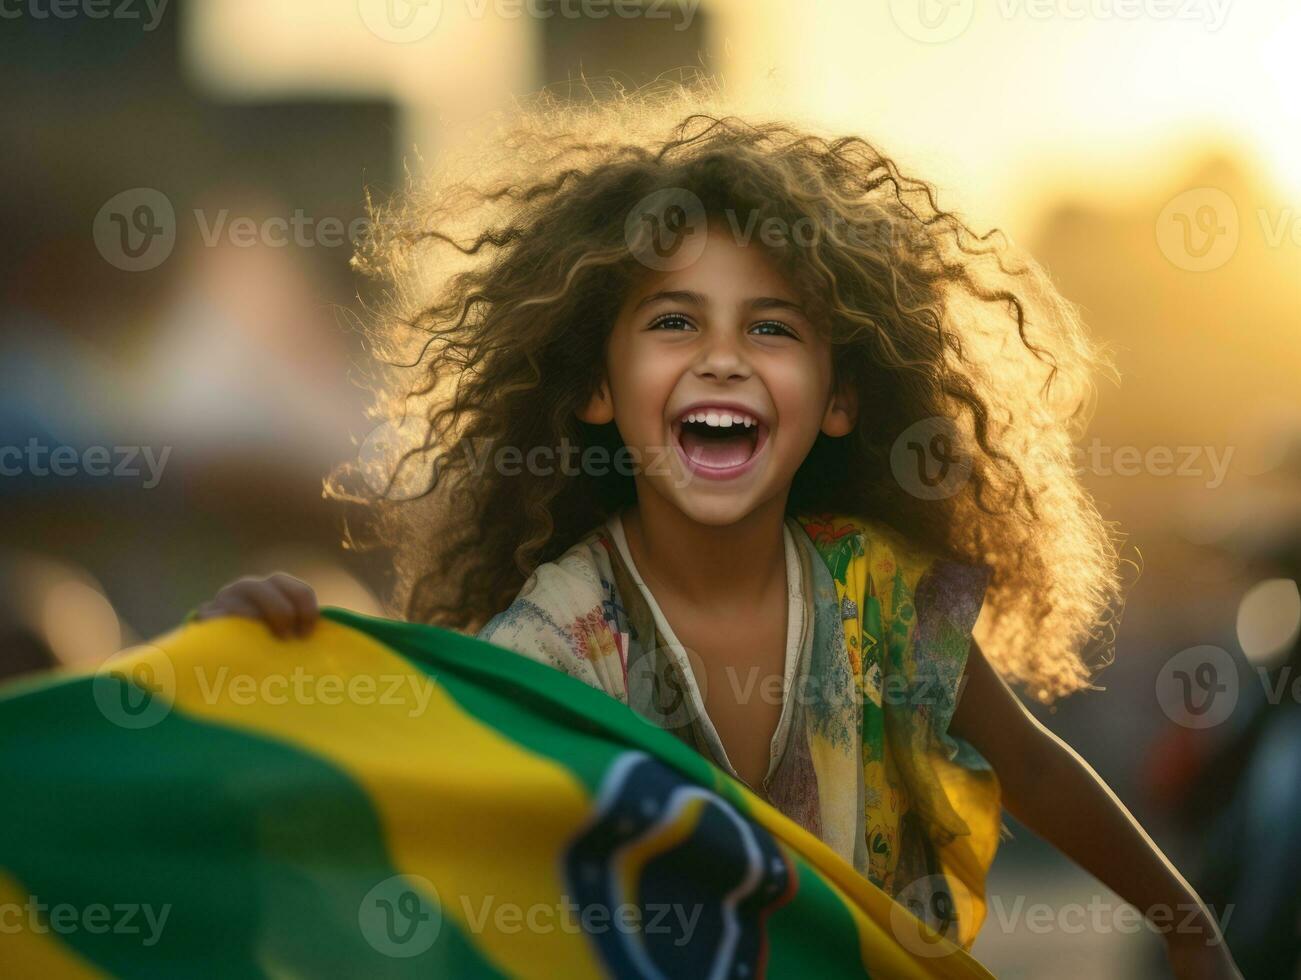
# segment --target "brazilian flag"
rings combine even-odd
[[[522,656],[460,634],[328,609],[310,638],[279,641],[262,624],[235,618],[194,623],[114,658],[94,672],[50,674],[0,690],[0,976],[26,978],[611,977],[752,979],[766,977],[990,977],[966,951],[934,933],[811,835],[683,744],[600,691]]]

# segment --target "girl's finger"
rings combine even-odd
[[[285,573],[276,573],[267,580],[274,584],[291,603],[296,614],[297,630],[301,636],[311,632],[319,613],[315,591],[304,582]]]
[[[237,586],[238,590],[234,596],[256,607],[256,617],[264,620],[278,638],[287,638],[294,629],[297,616],[292,603],[273,586],[266,583],[257,583],[251,586]]]
[[[200,621],[209,619],[233,616],[260,619],[261,615],[257,608],[242,598],[223,591],[221,595],[200,605],[195,612],[195,619]]]

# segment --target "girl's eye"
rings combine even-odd
[[[680,314],[665,314],[651,322],[648,329],[655,330],[661,329],[679,332],[696,328],[689,319]],[[798,339],[798,335],[789,327],[778,321],[764,321],[755,325],[751,329],[751,333],[768,336],[785,336]]]
[[[667,314],[653,321],[650,325],[650,329],[659,329],[680,330],[689,328],[692,326],[689,320],[680,314]]]

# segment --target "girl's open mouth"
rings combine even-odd
[[[673,423],[673,433],[676,445],[689,472],[711,479],[731,479],[747,471],[766,443],[769,428],[756,416],[744,410],[711,406],[688,410]]]

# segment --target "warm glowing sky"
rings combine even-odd
[[[905,164],[936,180],[977,223],[999,223],[1015,229],[1042,196],[1068,187],[1081,194],[1144,196],[1182,171],[1190,154],[1212,140],[1243,150],[1279,185],[1280,208],[1301,198],[1301,6],[1290,0],[827,0],[798,4],[768,0],[703,0],[702,10],[712,13],[711,48],[732,93],[772,110],[870,134]],[[516,0],[488,0],[486,17],[470,17],[486,0],[443,0],[439,26],[423,40],[406,45],[380,41],[365,28],[357,12],[368,0],[208,0],[186,8],[189,63],[204,85],[229,97],[339,92],[390,93],[408,106],[407,142],[432,143],[450,106],[488,104],[531,87],[534,20],[491,14]]]
[[[1151,185],[1186,165],[1185,154],[1216,137],[1259,157],[1292,201],[1301,202],[1301,6],[1287,0],[1207,0],[1199,6],[1189,0],[1155,0],[1117,7],[1117,0],[1064,0],[1031,6],[1029,0],[957,0],[949,15],[957,25],[969,16],[969,26],[953,40],[927,44],[908,36],[900,26],[922,1],[938,12],[938,0],[818,0],[816,5],[728,3],[739,12],[725,24],[733,40],[728,55],[743,82],[759,76],[765,63],[779,71],[792,106],[831,123],[864,127],[906,159],[961,193],[968,211],[998,219],[1046,177],[1082,193],[1102,178],[1099,195],[1150,193]],[[1184,5],[1207,18],[1201,22],[1118,15],[1121,10],[1179,11]],[[1098,16],[1030,18],[1029,9],[1066,12],[1099,10]],[[741,8],[772,7],[761,23],[749,23]]]

